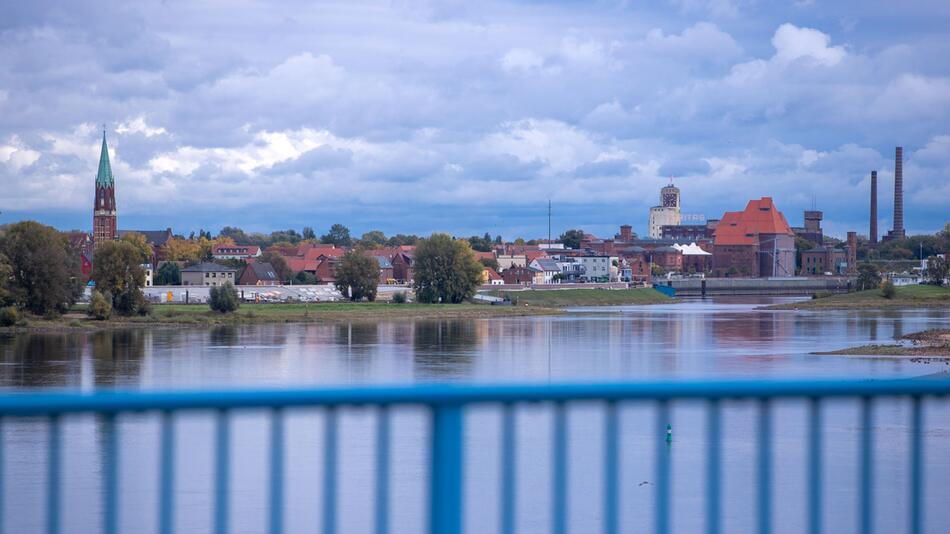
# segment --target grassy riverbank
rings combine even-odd
[[[896,295],[891,299],[884,298],[878,289],[836,295],[799,302],[778,304],[766,307],[766,309],[856,309],[909,308],[943,307],[950,306],[950,287],[926,285],[896,287]]]
[[[0,328],[0,332],[9,331],[73,330],[188,325],[198,326],[228,324],[305,323],[344,321],[409,320],[418,319],[468,319],[513,316],[558,314],[560,310],[534,307],[508,307],[466,303],[434,305],[424,304],[393,304],[381,302],[367,303],[334,302],[334,303],[243,304],[235,313],[223,314],[211,311],[207,305],[193,305],[173,304],[153,305],[151,315],[140,317],[127,317],[115,316],[105,321],[97,321],[87,317],[82,306],[77,306],[71,313],[55,318],[27,317],[24,324],[12,327]]]
[[[531,290],[517,291],[499,291],[489,292],[494,296],[502,296],[507,295],[513,299],[517,299],[518,306],[525,305],[534,308],[556,308],[594,306],[638,305],[671,303],[675,300],[651,288],[637,288],[616,290],[598,289]]]
[[[854,347],[826,352],[817,352],[813,354],[826,355],[901,357],[935,358],[944,361],[950,362],[950,329],[935,329],[901,336],[898,341],[911,342],[900,344],[877,344]]]

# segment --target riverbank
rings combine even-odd
[[[950,329],[934,329],[902,336],[896,339],[905,343],[889,344],[876,344],[853,347],[833,351],[812,353],[819,355],[867,356],[928,358],[950,364]]]
[[[517,302],[518,307],[526,306],[533,309],[542,308],[561,308],[595,306],[641,305],[673,303],[677,301],[651,288],[636,288],[615,290],[601,289],[528,290],[518,291],[491,291],[486,294],[498,297],[506,296]]]
[[[311,323],[345,321],[360,321],[434,319],[472,319],[496,317],[559,314],[561,310],[531,306],[495,306],[468,303],[456,304],[418,304],[414,303],[396,304],[381,302],[367,303],[330,302],[326,303],[270,303],[264,304],[250,303],[244,304],[235,312],[228,314],[213,312],[205,304],[171,304],[153,305],[151,314],[147,316],[124,317],[116,316],[104,321],[97,321],[86,316],[82,307],[76,307],[72,312],[56,318],[28,317],[22,325],[0,328],[0,332],[45,331],[57,330],[90,330],[147,327],[205,326],[237,324],[292,323]]]
[[[867,309],[912,308],[950,307],[950,286],[914,285],[897,287],[895,297],[888,299],[883,297],[880,289],[876,289],[829,296],[803,301],[767,306],[763,308],[771,310],[786,309],[806,310],[813,309]]]

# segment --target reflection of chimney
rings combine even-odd
[[[877,171],[871,171],[871,181],[870,204],[870,219],[869,240],[871,244],[875,244],[878,242],[877,219]]]
[[[904,236],[903,203],[902,165],[902,147],[898,146],[895,153],[895,176],[893,233],[895,238],[900,238]]]

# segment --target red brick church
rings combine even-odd
[[[115,187],[105,134],[103,129],[103,135],[100,159],[95,184],[95,194],[93,224],[93,242],[96,247],[103,242],[118,239],[116,202],[115,201]]]

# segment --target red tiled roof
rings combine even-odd
[[[473,251],[475,255],[476,259],[495,259],[495,253],[492,251],[485,252],[479,251]]]
[[[528,263],[533,261],[538,258],[544,258],[548,257],[547,252],[538,250],[526,250],[524,253]]]
[[[750,200],[743,212],[726,212],[716,229],[714,241],[715,245],[751,245],[755,243],[757,234],[793,234],[784,216],[775,206],[771,197],[764,197],[758,200]]]
[[[488,280],[502,280],[503,278],[502,276],[497,273],[494,269],[485,267],[487,268],[483,269],[487,272],[487,276]]]

